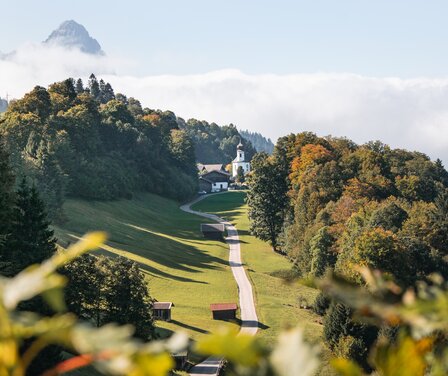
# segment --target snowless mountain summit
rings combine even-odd
[[[44,42],[46,44],[56,45],[71,48],[77,48],[86,53],[97,55],[104,55],[100,45],[96,39],[92,38],[84,26],[72,20],[64,21],[56,30],[55,29]]]

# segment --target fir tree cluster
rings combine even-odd
[[[67,276],[69,282],[65,292],[68,309],[83,319],[94,322],[98,327],[110,322],[135,325],[136,336],[147,341],[153,338],[152,302],[144,276],[136,263],[124,258],[112,258],[92,256],[88,255],[66,266],[61,272]],[[57,252],[56,240],[48,219],[46,208],[34,184],[30,184],[26,178],[22,176],[16,190],[15,180],[4,145],[0,138],[0,276],[13,277],[29,266],[41,263]],[[29,367],[27,375],[39,375],[59,362],[63,349],[55,346],[51,346],[44,349]],[[53,314],[49,308],[40,297],[22,303],[19,310],[42,315]],[[32,337],[23,343],[21,351],[26,352],[33,341]]]

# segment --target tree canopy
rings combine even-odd
[[[61,207],[65,196],[104,200],[130,197],[137,191],[148,191],[179,200],[187,199],[197,191],[197,175],[193,143],[187,132],[179,128],[176,116],[171,112],[142,108],[138,100],[115,94],[111,86],[91,74],[87,87],[83,86],[82,80],[69,79],[50,85],[48,89],[37,86],[21,99],[13,101],[0,121],[0,133],[11,156],[11,163],[17,175],[26,175],[33,179],[53,218],[62,217]]]
[[[302,277],[322,277],[329,269],[353,283],[364,284],[360,271],[361,267],[381,270],[404,291],[422,281],[431,281],[431,274],[438,273],[448,278],[448,230],[448,186],[447,173],[440,160],[434,162],[422,153],[396,149],[377,141],[359,145],[345,138],[319,137],[308,131],[296,135],[292,134],[279,139],[271,157],[262,154],[254,157],[253,168],[248,180],[252,189],[248,194],[249,213],[253,233],[264,240],[272,241],[274,232],[276,246],[287,254]],[[326,310],[327,303],[322,299],[316,307],[321,314],[327,313],[324,320],[324,336],[330,348],[341,356],[355,359],[368,370],[367,353],[376,337],[376,331],[356,324],[351,317],[351,310],[341,303],[333,304]]]

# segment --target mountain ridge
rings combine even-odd
[[[57,29],[53,30],[46,40],[42,42],[48,45],[56,45],[68,48],[77,48],[83,52],[94,55],[104,55],[101,46],[97,40],[90,36],[90,35],[86,28],[82,25],[73,20],[66,20]]]

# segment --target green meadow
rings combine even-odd
[[[139,263],[146,276],[151,296],[159,301],[172,301],[175,306],[172,312],[172,323],[158,321],[157,325],[162,336],[173,331],[184,330],[193,338],[224,325],[237,325],[213,320],[208,305],[215,302],[237,302],[237,287],[228,265],[228,248],[225,242],[204,239],[200,232],[200,223],[204,221],[198,216],[185,213],[179,209],[177,202],[151,194],[141,194],[130,200],[123,200],[111,202],[68,200],[63,208],[69,220],[64,226],[55,228],[56,235],[63,246],[74,241],[84,233],[94,230],[102,230],[107,232],[109,236],[107,244],[99,253],[123,255]]]
[[[247,214],[248,208],[244,201],[246,192],[234,191],[223,194],[213,195],[193,206],[195,210],[214,213],[236,225],[239,233],[241,243],[242,259],[249,277],[252,283],[255,296],[257,312],[261,327],[257,335],[266,345],[272,345],[281,331],[289,327],[298,326],[303,328],[306,339],[311,342],[322,344],[322,337],[323,327],[320,323],[320,317],[316,315],[310,310],[300,308],[300,304],[312,304],[318,293],[316,289],[311,288],[295,283],[288,283],[280,276],[288,274],[292,266],[291,262],[284,257],[272,251],[271,247],[266,243],[261,241],[250,235],[249,230],[249,220]],[[334,374],[328,363],[329,353],[324,349],[322,353],[322,364],[318,374],[323,376]]]
[[[228,220],[237,226],[241,243],[242,259],[254,288],[257,312],[261,326],[259,335],[266,343],[271,344],[282,329],[300,324],[304,329],[307,338],[313,341],[320,341],[323,326],[318,323],[318,317],[310,310],[300,309],[300,301],[306,302],[310,305],[318,294],[317,290],[296,284],[288,284],[281,276],[290,270],[292,266],[291,262],[281,255],[274,253],[269,245],[257,239],[249,234],[249,221],[247,215],[247,206],[244,202],[245,193],[241,191],[236,191],[212,196],[194,205],[193,209],[206,212],[212,212]]]
[[[212,320],[208,304],[215,302],[238,302],[237,287],[228,265],[228,248],[226,243],[202,238],[199,225],[206,220],[198,216],[181,211],[177,202],[149,194],[141,194],[132,199],[112,202],[68,200],[63,208],[69,220],[61,227],[55,227],[56,235],[63,246],[74,241],[84,233],[94,230],[105,230],[109,235],[107,245],[98,253],[123,255],[139,263],[146,276],[151,296],[159,301],[173,301],[172,323],[157,321],[158,332],[164,337],[173,331],[184,330],[194,339],[223,325],[234,326],[238,324]],[[193,209],[217,214],[235,224],[239,231],[243,261],[253,286],[260,325],[259,337],[265,344],[272,345],[280,332],[286,328],[298,325],[303,327],[306,338],[312,342],[321,342],[322,328],[318,317],[309,310],[300,308],[300,303],[313,303],[318,290],[296,284],[287,284],[281,276],[291,270],[292,264],[284,257],[273,252],[270,246],[250,235],[244,192],[239,191],[212,195],[194,205]],[[325,364],[320,375],[333,374]]]

